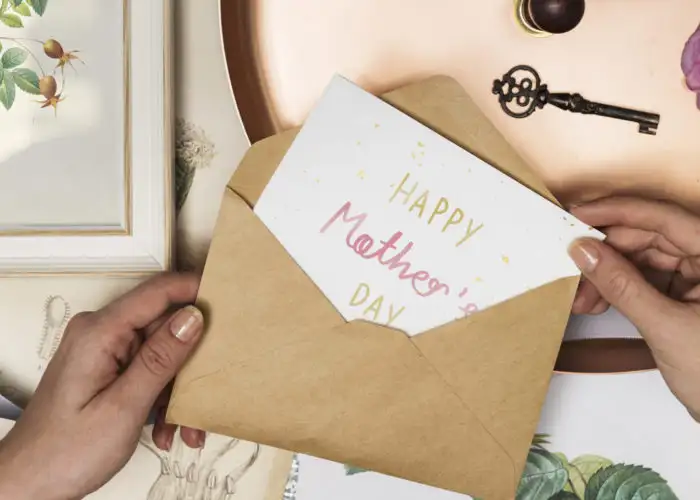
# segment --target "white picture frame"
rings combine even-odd
[[[105,226],[64,225],[58,229],[50,227],[0,227],[0,275],[35,274],[95,274],[117,275],[148,274],[169,269],[173,260],[172,251],[174,219],[173,144],[173,103],[171,54],[172,32],[172,0],[122,0],[124,10],[124,101],[125,105],[124,162],[124,214],[121,224]]]

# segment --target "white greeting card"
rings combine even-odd
[[[391,326],[414,335],[494,305],[552,281],[580,273],[566,252],[572,241],[583,236],[602,238],[601,234],[588,227],[546,199],[386,103],[337,75],[311,114],[258,201],[255,212],[305,272],[315,282],[346,320],[362,319]]]

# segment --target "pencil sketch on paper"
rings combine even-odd
[[[238,484],[258,460],[261,450],[260,445],[221,436],[210,436],[204,448],[193,450],[184,445],[177,435],[169,452],[164,452],[155,446],[151,438],[152,426],[147,426],[142,432],[140,444],[149,450],[159,459],[161,467],[160,474],[155,480],[145,500],[232,500],[236,494]]]
[[[39,345],[38,344],[37,353],[39,360],[39,370],[43,370],[54,355],[61,341],[65,329],[71,317],[71,309],[69,304],[62,296],[52,295],[46,298],[43,309],[44,319]]]
[[[53,108],[57,114],[58,104],[65,99],[66,80],[65,69],[67,64],[75,70],[74,61],[83,62],[77,54],[79,50],[66,51],[58,40],[51,38],[44,40],[16,36],[0,36],[0,102],[8,112],[14,105],[18,91],[44,98],[36,101],[43,108]],[[24,28],[24,19],[36,16],[43,16],[47,8],[48,0],[2,0],[0,4],[0,22],[22,36]],[[52,59],[55,64],[50,74],[45,69]],[[60,69],[60,85],[55,77]]]

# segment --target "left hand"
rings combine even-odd
[[[200,277],[189,274],[163,274],[151,280],[99,311],[79,314],[70,321],[60,345],[27,408],[13,430],[0,445],[0,499],[21,500],[25,499],[64,500],[81,498],[100,488],[125,465],[135,451],[141,431],[155,403],[167,404],[166,388],[199,340],[203,327],[202,315],[195,307],[187,306],[174,312],[172,307],[182,307],[195,301]],[[162,410],[154,432],[154,440],[159,447],[168,449],[176,427],[164,423]],[[201,431],[182,429],[183,440],[192,447],[200,447],[205,437]]]

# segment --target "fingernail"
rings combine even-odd
[[[192,340],[201,332],[203,325],[203,317],[201,312],[194,306],[187,306],[178,312],[171,322],[170,327],[171,333],[179,340],[186,343]]]
[[[206,440],[206,435],[204,432],[200,432],[198,438],[198,446],[199,448],[203,448],[205,444]]]
[[[569,254],[581,271],[588,273],[594,271],[599,261],[599,253],[594,243],[586,241],[578,241],[573,243],[569,250]]]

